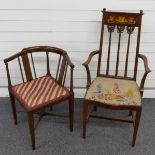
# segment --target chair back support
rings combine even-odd
[[[55,69],[56,73],[52,74],[52,76],[55,76],[55,78],[58,82],[60,84],[64,86],[67,71],[68,63],[67,59],[68,57],[67,53],[63,50],[55,47],[43,46],[34,46],[36,47],[31,47],[23,49],[22,51],[18,53],[11,57],[4,60],[6,65],[9,83],[10,87],[11,85],[11,80],[9,70],[8,62],[16,59],[18,62],[20,70],[20,73],[22,78],[22,82],[30,81],[36,78],[38,78],[36,70],[36,64],[43,63],[41,62],[35,62],[34,56],[36,53],[41,56],[44,55],[46,59],[45,63],[46,69],[46,74],[44,75],[51,75],[51,69],[50,61],[55,61],[54,62],[54,63],[58,62],[52,67],[56,67]],[[50,57],[51,59],[53,55],[53,59],[51,60]],[[55,59],[57,58],[58,60]],[[42,69],[41,67],[40,69]]]
[[[102,23],[101,30],[100,43],[99,50],[98,67],[97,72],[97,76],[101,76],[123,78],[132,79],[136,80],[138,63],[138,57],[140,41],[141,27],[141,23],[142,19],[143,11],[140,11],[140,13],[138,13],[116,12],[106,11],[106,9],[103,9]],[[125,54],[125,63],[123,67],[123,75],[119,76],[118,74],[120,61],[122,61],[120,53],[122,45],[124,40],[122,38],[123,35],[126,35],[127,37]],[[130,51],[134,52],[135,52],[134,58],[134,69],[133,77],[129,77],[128,74],[128,67],[129,55]],[[113,44],[115,44],[116,48],[115,50],[116,56],[115,64],[112,66],[115,68],[113,73],[110,73],[110,62],[111,64],[110,58],[115,54],[111,52]],[[134,43],[136,42],[136,46],[135,51],[134,50],[130,48],[131,44],[132,34],[136,34],[136,40]],[[106,59],[105,56],[106,51],[104,51],[104,34],[108,34],[107,47],[109,49],[105,49],[107,50]],[[105,73],[103,74],[102,75],[103,71],[101,68],[102,60],[103,62],[102,57],[104,58],[106,63],[103,67],[104,67]],[[112,41],[114,36],[117,36],[117,39],[114,38],[115,42]]]

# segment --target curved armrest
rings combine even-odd
[[[143,91],[146,77],[149,72],[151,72],[150,67],[149,69],[148,64],[147,57],[141,54],[138,54],[138,57],[142,59],[144,63],[145,72],[144,72],[140,85],[140,90],[143,95]]]
[[[17,53],[9,57],[4,59],[4,63],[6,63],[13,60],[14,59],[22,55],[22,53],[20,52]]]
[[[91,61],[92,57],[97,54],[99,54],[99,50],[97,50],[92,52],[91,52],[88,57],[88,58],[82,65],[86,68],[87,76],[87,88],[90,86],[91,82],[91,77],[90,73],[89,66],[88,66]]]
[[[74,68],[74,65],[71,61],[69,56],[68,55],[67,53],[66,56],[67,62],[71,68]]]
[[[99,50],[97,50],[92,52],[91,52],[88,57],[88,59],[81,65],[86,66],[90,64],[88,63],[90,63],[93,56],[97,54],[99,54]]]

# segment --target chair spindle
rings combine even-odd
[[[114,32],[115,26],[109,26],[108,24],[107,28],[108,26],[108,32],[110,33],[109,36],[109,43],[108,50],[107,63],[106,75],[110,74],[109,73],[109,68],[110,58],[111,44],[111,40],[112,32]]]
[[[56,81],[58,77],[59,70],[61,59],[61,55],[60,55],[58,64],[56,76]]]
[[[67,60],[66,62],[65,71],[64,71],[63,84],[62,84],[64,87],[66,77],[68,65]]]
[[[118,44],[117,55],[116,68],[115,72],[115,76],[119,75],[118,74],[119,58],[120,50],[121,34],[124,30],[125,27],[123,26],[117,26],[117,30],[119,34]]]
[[[49,63],[49,52],[46,52],[47,62],[47,75],[51,76]]]
[[[20,59],[18,56],[18,61],[20,69],[22,80],[24,82],[23,72],[22,69]]]
[[[128,60],[130,47],[131,34],[133,33],[134,29],[134,27],[127,27],[127,33],[129,34],[128,37],[127,51],[126,57],[125,68],[124,77],[127,77],[128,64]]]
[[[37,77],[36,74],[35,66],[34,65],[34,61],[32,53],[30,53],[31,57],[32,64],[34,72],[35,78]]]

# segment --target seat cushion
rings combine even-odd
[[[21,103],[24,104],[25,108],[28,110],[33,110],[37,108],[43,107],[52,102],[55,102],[67,97],[70,95],[68,90],[57,83],[55,79],[49,76],[45,76],[33,80],[31,81],[16,85],[11,88],[12,92]]]
[[[141,97],[138,85],[137,84],[135,81],[120,79],[111,78],[101,77],[97,77],[92,83],[88,89],[85,96],[85,99],[100,102],[106,104],[115,105],[113,106],[122,105],[128,105],[137,106],[141,106]]]

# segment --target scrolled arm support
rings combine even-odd
[[[91,78],[89,66],[88,66],[91,61],[91,59],[92,59],[94,55],[99,54],[99,50],[97,50],[92,52],[91,52],[88,57],[88,58],[82,65],[86,68],[87,76],[87,88],[90,86],[91,82]]]
[[[140,90],[143,95],[144,86],[146,77],[147,77],[148,73],[152,72],[151,71],[149,67],[148,66],[148,62],[147,57],[141,54],[138,54],[138,58],[141,58],[143,60],[144,64],[145,71],[142,78],[140,85]]]

